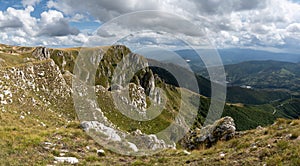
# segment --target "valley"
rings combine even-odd
[[[239,73],[234,72],[239,64],[224,67],[233,85],[227,88],[227,98],[222,117],[233,117],[236,133],[231,140],[227,141],[222,140],[218,141],[210,148],[203,147],[201,143],[194,151],[186,153],[179,142],[176,146],[167,143],[149,142],[141,142],[145,146],[158,147],[158,150],[167,149],[152,156],[133,157],[120,155],[112,151],[107,150],[92,139],[91,131],[84,132],[83,121],[91,122],[98,121],[119,132],[120,137],[123,142],[129,142],[131,136],[138,133],[148,140],[147,136],[158,132],[169,126],[174,121],[178,121],[170,133],[161,135],[171,140],[182,139],[174,133],[184,133],[190,130],[189,123],[193,122],[191,130],[202,127],[208,114],[211,102],[210,95],[212,86],[221,86],[216,83],[210,82],[202,72],[196,73],[196,77],[200,94],[189,88],[188,84],[180,87],[172,75],[157,67],[143,67],[150,63],[160,63],[145,58],[140,55],[132,53],[130,49],[122,45],[88,48],[66,48],[58,49],[42,47],[25,47],[0,45],[0,87],[1,91],[0,100],[0,114],[1,124],[0,133],[1,143],[0,162],[5,164],[18,165],[22,163],[44,165],[53,163],[56,156],[69,156],[79,159],[79,165],[104,164],[113,163],[121,165],[126,164],[141,165],[145,164],[152,165],[159,162],[164,165],[175,164],[193,164],[230,163],[238,165],[242,163],[246,164],[267,163],[271,165],[278,161],[299,163],[297,147],[293,149],[285,148],[299,143],[299,128],[300,100],[297,95],[299,76],[297,64],[268,61],[269,65],[259,63],[249,62],[249,68],[254,68],[252,73],[247,70],[248,63],[240,65]],[[130,62],[139,62],[143,68],[134,74],[129,81],[129,97],[120,101],[127,103],[120,108],[132,112],[143,112],[152,106],[158,106],[165,103],[160,115],[149,121],[136,121],[122,114],[114,102],[124,88],[122,83],[128,79],[121,73],[114,81],[114,71],[119,69],[117,64],[127,56],[132,59],[124,62],[124,72],[131,72]],[[78,107],[89,108],[89,100],[84,100],[74,105],[74,99],[82,94],[73,91],[80,90],[81,81],[94,88],[99,106],[99,110],[92,115],[82,115],[89,112],[78,112]],[[162,65],[175,69],[186,76],[195,74],[177,65],[163,63]],[[83,49],[88,59],[78,66],[77,59]],[[74,76],[77,70],[78,74],[79,84],[74,83]],[[105,155],[101,156],[96,152],[100,149],[105,149]],[[196,110],[195,120],[185,120],[193,116],[192,110]],[[242,88],[241,85],[249,85],[256,88],[250,89]],[[182,104],[185,111],[184,115],[180,114]],[[276,79],[279,83],[266,79],[267,74],[269,79]],[[176,119],[176,115],[182,115],[181,120]],[[95,68],[92,67],[95,62],[99,62]],[[129,147],[128,154],[134,153]],[[95,73],[88,72],[93,68]],[[108,119],[102,121],[102,116]],[[162,94],[158,89],[164,90]],[[276,68],[271,67],[276,63]],[[85,99],[90,99],[88,94]],[[107,146],[112,143],[108,141]],[[260,65],[255,67],[250,65]]]

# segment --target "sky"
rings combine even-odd
[[[300,0],[211,0],[207,1],[195,0],[85,0],[87,1],[75,0],[0,0],[0,43],[12,45],[33,46],[62,47],[73,47],[85,45],[106,45],[117,41],[123,44],[137,46],[136,47],[158,45],[162,47],[179,48],[184,47],[184,41],[195,47],[200,47],[206,39],[214,46],[218,48],[247,48],[294,52],[299,51],[300,45]]]

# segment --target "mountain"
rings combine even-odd
[[[121,145],[129,148],[123,153],[130,154],[135,153],[136,148],[141,151],[146,147],[164,149],[168,147],[175,147],[168,142],[161,142],[162,137],[167,137],[171,140],[177,140],[176,134],[193,129],[187,127],[187,122],[181,117],[176,119],[175,127],[171,131],[171,135],[163,135],[157,138],[150,134],[156,133],[167,127],[175,120],[175,116],[179,114],[179,108],[184,108],[186,114],[185,119],[191,117],[190,110],[198,109],[194,127],[202,127],[210,105],[210,98],[193,92],[187,89],[173,85],[171,77],[164,75],[161,69],[147,67],[137,71],[129,81],[128,94],[126,98],[119,97],[126,89],[122,82],[127,80],[126,73],[132,71],[132,66],[130,62],[141,64],[140,68],[146,66],[148,62],[141,56],[131,52],[127,47],[118,45],[92,48],[76,48],[54,49],[42,47],[23,47],[0,45],[0,123],[0,162],[5,165],[34,164],[42,165],[53,164],[54,160],[58,161],[57,156],[68,156],[75,157],[83,165],[113,163],[135,164],[146,163],[153,164],[158,161],[170,163],[183,161],[175,159],[171,161],[169,156],[178,157],[186,156],[186,162],[193,162],[194,155],[202,154],[202,152],[195,152],[190,156],[185,153],[181,154],[181,150],[163,152],[155,157],[157,161],[149,158],[120,156],[112,151],[107,151],[103,157],[99,157],[96,150],[104,148],[90,138],[95,134],[109,135],[113,139],[120,140],[117,145]],[[249,105],[226,103],[223,116],[232,116],[238,131],[256,128],[258,125],[265,126],[273,123],[279,117],[295,118],[299,117],[299,102],[296,98],[267,104],[254,106]],[[142,118],[149,113],[144,111],[153,106],[159,106],[161,102],[165,104],[160,115],[151,120],[139,121],[123,115],[121,111],[127,111]],[[95,90],[96,103],[90,100],[89,89]],[[131,135],[141,135],[144,141],[131,139]],[[106,139],[100,142],[109,146],[116,146]],[[85,57],[78,62],[80,51],[84,52]],[[119,101],[123,103],[117,107],[115,101]],[[114,71],[123,70],[118,72],[117,77],[114,76]],[[121,60],[124,64],[118,68]],[[89,69],[94,69],[95,73],[91,73]],[[202,85],[203,92],[207,87]],[[159,88],[165,92],[160,93]],[[179,155],[171,155],[176,152]],[[170,65],[176,68],[179,66]],[[98,104],[99,108],[94,107]]]
[[[295,63],[300,62],[300,54],[294,53],[280,53],[265,51],[260,50],[246,49],[233,48],[231,49],[219,49],[217,50],[222,60],[224,65],[233,64],[249,61],[265,61],[270,60],[284,62],[290,62]],[[199,67],[204,67],[203,60],[199,59],[199,55],[195,52],[195,50],[190,50],[186,49],[188,50],[179,50],[175,51],[176,53],[182,57],[182,58],[191,60],[191,62],[192,66]],[[201,50],[197,50],[200,53],[206,51]],[[206,55],[201,55],[204,56]]]
[[[245,62],[238,64],[224,66],[226,71],[229,84],[239,86],[245,85],[249,85],[255,88],[262,89],[284,89],[289,90],[293,92],[300,92],[300,63],[293,63],[273,61],[251,61],[249,62]]]
[[[247,89],[271,90],[284,91],[288,91],[294,95],[298,95],[300,89],[299,85],[300,81],[300,73],[299,75],[300,64],[298,63],[283,62],[275,61],[251,61],[247,62],[244,62],[236,64],[228,65],[224,66],[229,87],[230,86],[236,86],[244,88],[247,86],[250,87]],[[206,70],[202,70],[197,72],[207,78],[209,77]]]
[[[150,67],[152,71],[168,84],[170,84],[179,87],[179,85],[175,78],[172,75],[172,74],[162,68],[168,69],[170,71],[175,71],[180,74],[183,78],[190,77],[195,77],[198,83],[198,87],[199,91],[190,88],[189,84],[180,85],[183,87],[207,97],[211,97],[211,86],[216,87],[221,86],[217,83],[212,82],[207,78],[209,78],[207,74],[206,70],[202,70],[199,74],[192,72],[184,67],[180,66],[170,63],[161,63],[157,61],[149,59],[149,64],[156,66],[163,66],[163,68],[154,67]],[[272,101],[279,100],[284,101],[282,100],[290,99],[291,95],[289,92],[281,90],[272,90],[258,89],[260,90],[243,88],[237,85],[235,86],[227,86],[227,96],[226,101],[231,103],[258,104],[264,104],[269,103]],[[205,76],[206,78],[202,77]]]

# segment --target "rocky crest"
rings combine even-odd
[[[49,59],[50,57],[50,52],[48,48],[44,47],[38,47],[32,52],[32,56],[36,59],[41,60]]]
[[[149,148],[155,150],[163,149],[167,147],[175,147],[173,142],[166,142],[152,134],[146,134],[136,129],[130,132],[126,131],[122,131],[109,120],[106,116],[115,109],[112,103],[102,103],[101,108],[97,108],[96,101],[89,98],[90,90],[102,92],[109,95],[107,101],[115,100],[111,96],[121,97],[120,101],[126,106],[123,107],[131,112],[138,112],[138,119],[146,116],[149,107],[165,104],[160,88],[166,86],[157,75],[154,75],[145,58],[136,54],[131,53],[127,47],[123,46],[112,46],[85,50],[75,49],[50,49],[42,47],[27,49],[12,48],[8,53],[15,58],[22,63],[17,64],[9,59],[2,59],[7,63],[7,67],[2,67],[0,73],[0,89],[2,93],[0,95],[0,103],[3,108],[13,107],[20,104],[19,112],[23,112],[25,107],[33,111],[40,109],[52,114],[57,114],[74,119],[76,118],[72,95],[78,90],[75,96],[85,98],[76,109],[77,117],[83,122],[82,125],[86,131],[95,130],[107,136],[104,138],[114,138],[114,141],[118,142],[129,149],[128,153],[133,152],[142,151]],[[224,137],[224,130],[226,130],[227,118],[220,125],[204,128],[202,131],[206,130],[211,133],[206,136],[201,135],[201,141],[210,140],[207,142],[213,142]],[[148,113],[154,116],[149,119],[155,118],[159,110],[166,110],[163,113],[165,117],[160,117],[159,122],[165,121],[168,116],[174,116],[177,110],[172,102],[162,107],[153,109],[155,112]],[[74,74],[76,67],[75,61],[79,54],[83,52],[86,56],[76,65],[82,66],[79,71],[80,75],[76,77],[83,83],[87,83],[95,77],[94,85],[88,84],[88,87],[80,87],[80,84],[73,84]],[[178,128],[174,127],[168,137],[172,137],[177,132],[183,132],[186,128],[183,116],[175,119]],[[121,95],[125,88],[128,88],[128,95]],[[175,88],[171,89],[173,95],[179,95]],[[21,49],[22,56],[10,54],[12,52],[18,55]],[[106,141],[110,144],[109,139],[104,139],[100,141]],[[185,129],[180,128],[179,126],[185,126]],[[122,119],[122,117],[117,117],[117,120]],[[85,118],[80,118],[82,114]],[[139,139],[134,139],[137,135]],[[104,96],[97,96],[101,98]]]

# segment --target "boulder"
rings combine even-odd
[[[97,151],[97,155],[100,156],[105,156],[105,151],[102,149],[98,150]]]
[[[189,131],[187,135],[182,139],[181,143],[184,148],[191,150],[195,149],[199,149],[201,146],[210,147],[218,141],[221,140],[225,141],[231,139],[235,134],[235,129],[236,131],[235,124],[233,118],[229,117],[225,117],[218,120],[211,125],[208,125],[200,129],[198,128]]]
[[[54,157],[55,161],[61,163],[63,163],[76,164],[80,161],[76,158],[74,157]]]

